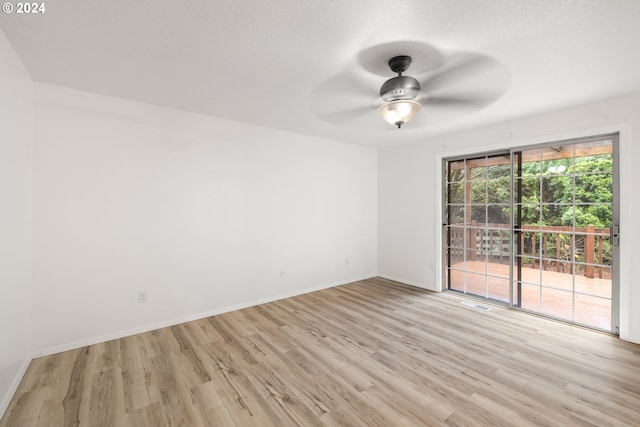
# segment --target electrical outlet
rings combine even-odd
[[[285,278],[286,276],[286,270],[284,268],[280,268],[280,276],[281,278]]]
[[[348,267],[349,265],[349,258],[345,258],[345,267]]]
[[[147,292],[144,291],[140,291],[139,293],[138,291],[138,303],[148,303]]]

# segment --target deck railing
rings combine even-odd
[[[591,225],[579,228],[556,226],[523,225],[518,231],[520,241],[521,263],[526,267],[562,272],[569,273],[573,267],[576,273],[591,278],[611,278],[611,257],[610,230],[606,228],[597,228]],[[447,241],[451,265],[466,259],[470,261],[480,260],[486,257],[489,262],[506,263],[510,261],[511,233],[508,224],[481,224],[471,223],[465,227],[456,225],[448,228]]]

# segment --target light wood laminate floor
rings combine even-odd
[[[495,306],[487,313],[460,304],[460,295],[438,294],[375,278],[33,360],[2,421],[0,427],[90,426],[149,427],[172,426],[411,426],[468,425],[499,426],[640,425],[640,347],[606,335]]]

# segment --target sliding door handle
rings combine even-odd
[[[610,228],[610,243],[615,246],[619,245],[620,234],[619,227],[618,225],[612,225]]]

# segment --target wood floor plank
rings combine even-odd
[[[363,391],[363,395],[373,402],[373,404],[387,415],[390,421],[390,426],[434,425],[440,425],[444,421],[437,416],[433,414],[426,408],[416,409],[419,408],[403,400],[398,398],[390,400],[388,397],[390,393],[388,389],[382,389],[375,385]]]
[[[213,381],[209,381],[194,388],[192,392],[194,396],[196,408],[200,411],[205,425],[210,426],[226,426],[233,427],[237,426],[230,412],[225,405],[217,390],[216,385]]]
[[[39,416],[49,391],[48,387],[43,387],[22,393],[15,405],[8,414],[7,419],[7,425],[12,425],[37,426]]]
[[[159,402],[153,402],[153,403],[133,411],[124,416],[121,420],[119,424],[113,424],[123,427],[156,426],[154,427],[168,427],[172,425],[166,415],[165,407]]]
[[[196,426],[203,425],[199,411],[195,410],[193,403],[191,392],[187,387],[182,380],[182,376],[178,366],[171,361],[171,354],[158,357],[152,360],[152,368],[156,382],[156,386],[160,392],[161,397],[161,402],[163,406],[170,425],[175,426]],[[105,425],[114,425],[112,424],[102,424]]]
[[[87,361],[89,357],[90,347],[86,347],[77,352],[72,371],[68,382],[69,386],[62,402],[64,410],[64,425],[74,426],[80,424],[81,407],[87,401],[85,394],[86,394],[85,385],[91,377],[91,373],[87,373],[86,368]]]
[[[640,346],[624,342],[612,336],[499,307],[485,313],[460,304],[460,294],[434,293],[381,278],[374,278],[299,296],[33,360],[0,422],[0,427],[32,427],[87,426],[92,427],[233,426],[419,426],[458,425],[525,426],[640,425]]]

